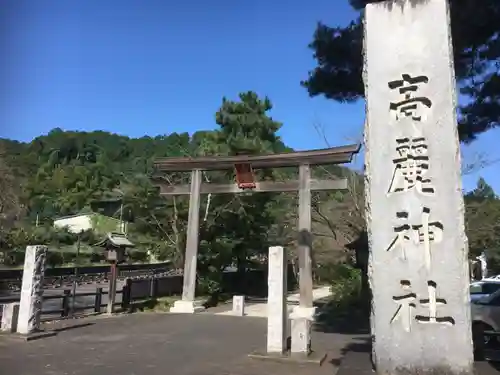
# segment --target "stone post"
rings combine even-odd
[[[195,300],[197,265],[197,260],[199,240],[198,236],[199,232],[199,217],[200,201],[202,174],[202,170],[193,170],[191,175],[190,194],[190,199],[188,217],[188,221],[186,245],[185,260],[183,279],[183,288],[182,299],[175,302],[170,311],[176,313],[193,313],[197,311],[203,310],[203,306],[196,305]]]
[[[365,170],[366,212],[370,249],[370,283],[373,293],[372,328],[375,365],[378,374],[473,374],[473,359],[469,294],[468,251],[464,225],[464,213],[460,169],[460,153],[457,133],[456,96],[448,0],[393,0],[368,4],[365,11],[365,92],[367,96],[367,122],[365,130],[366,162]]]
[[[239,316],[244,316],[245,312],[244,313],[245,307],[245,297],[243,296],[233,296],[233,314]]]
[[[114,306],[116,298],[116,293],[118,273],[117,264],[117,260],[112,260],[110,266],[110,276],[108,284],[108,300],[107,304],[106,313],[110,315],[114,313]],[[75,313],[73,310],[73,314]],[[75,296],[72,297],[75,298]],[[75,290],[76,293],[76,289]]]
[[[1,331],[8,333],[13,333],[17,331],[17,327],[19,314],[19,303],[10,303],[2,305],[2,310]]]
[[[47,248],[46,246],[37,245],[35,246],[27,246],[25,256],[21,293],[18,322],[17,327],[17,332],[24,335],[27,335],[40,329],[40,319],[42,306],[43,286]]]
[[[286,301],[287,283],[287,260],[286,253],[283,247],[279,246],[269,247],[268,268],[268,293],[267,312],[268,316],[267,337],[267,352],[271,354],[284,354],[286,350],[287,332],[287,305]]]

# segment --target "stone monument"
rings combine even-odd
[[[13,333],[17,331],[17,327],[19,314],[19,303],[8,303],[2,305],[2,314],[1,327],[1,331],[7,333]]]
[[[233,296],[233,307],[232,311],[234,315],[240,316],[244,316],[245,314],[245,297],[240,295],[236,296]]]
[[[370,282],[373,293],[372,328],[375,366],[378,374],[473,374],[473,358],[469,294],[468,249],[464,226],[464,208],[461,185],[459,140],[457,134],[456,95],[448,0],[393,0],[366,5],[365,15],[365,91],[367,98],[367,119],[365,133],[366,157],[366,213],[370,250]]]
[[[46,246],[37,245],[35,246],[27,246],[25,256],[20,300],[18,321],[17,328],[17,332],[24,335],[28,335],[37,331],[40,329],[40,319],[42,306],[43,286],[47,248]]]

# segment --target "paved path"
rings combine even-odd
[[[267,303],[257,303],[255,304],[248,304],[245,308],[245,316],[254,317],[267,317]],[[316,301],[327,297],[331,295],[330,287],[326,286],[313,289],[313,300]],[[290,294],[287,298],[288,305],[287,306],[289,314],[293,309],[299,302],[299,292],[294,294]],[[229,304],[226,311],[218,312],[215,314],[220,315],[233,315],[232,308],[231,304]]]
[[[243,319],[235,317],[225,317],[208,314],[189,315],[185,314],[161,314],[145,313],[106,318],[89,318],[76,320],[71,324],[81,324],[85,322],[91,325],[62,331],[55,337],[26,342],[0,336],[0,373],[12,375],[107,375],[111,374],[132,375],[249,375],[253,374],[280,375],[313,375],[333,374],[337,367],[328,361],[322,367],[264,362],[249,358],[248,353],[265,347],[266,333],[266,319]],[[313,336],[313,347],[330,355],[327,361],[334,360],[344,346],[351,340],[350,336],[315,332]]]
[[[328,357],[322,367],[312,366],[300,366],[296,364],[264,362],[249,358],[247,353],[264,348],[266,319],[247,319],[209,314],[186,315],[182,314],[160,314],[146,313],[110,317],[88,318],[66,322],[61,326],[51,325],[62,329],[57,336],[28,342],[0,335],[0,374],[19,375],[108,375],[112,374],[129,375],[288,375],[364,375],[372,374],[369,359],[368,335],[355,335],[332,333],[313,332],[313,348],[317,351],[327,353]],[[478,375],[498,375],[498,371],[486,362],[477,365]]]

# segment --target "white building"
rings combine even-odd
[[[70,232],[75,233],[79,233],[83,231],[92,230],[97,233],[104,234],[110,232],[127,233],[127,223],[114,218],[95,213],[88,213],[86,214],[81,214],[63,217],[55,219],[53,223],[55,228],[62,228],[67,227]]]

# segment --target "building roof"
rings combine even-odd
[[[102,240],[95,244],[94,246],[105,247],[114,247],[118,248],[129,247],[134,247],[135,245],[129,240],[128,239],[125,234],[111,232],[113,233],[107,233],[106,237]]]
[[[96,216],[107,217],[105,218],[118,222],[116,223],[125,222],[123,223],[128,222],[128,221],[124,219],[121,220],[117,218],[107,215],[105,215],[99,212],[89,212],[87,213],[83,213],[65,216],[55,218],[53,221],[54,223],[58,221],[68,219],[88,216],[88,217],[92,216]]]
[[[99,214],[95,212],[89,212],[87,213],[83,213],[58,217],[53,220],[54,222],[60,220],[66,219],[79,217],[86,216],[91,216]]]

